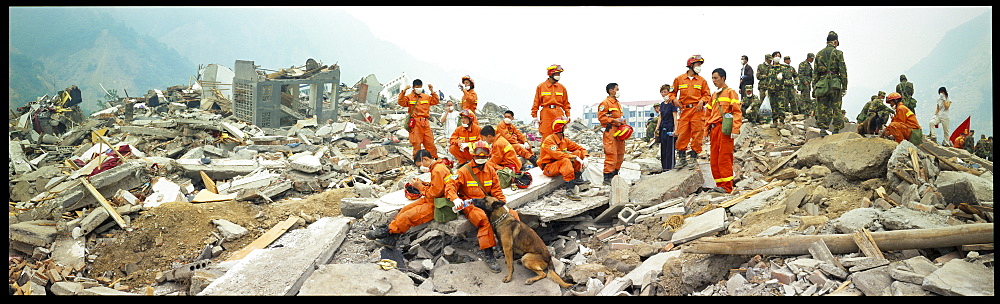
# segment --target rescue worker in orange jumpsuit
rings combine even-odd
[[[506,138],[496,135],[495,129],[491,126],[484,126],[481,131],[481,135],[483,140],[488,143],[492,143],[490,149],[491,151],[489,160],[486,164],[497,170],[504,168],[509,168],[515,172],[521,172],[522,164],[515,152],[514,147]]]
[[[439,103],[439,99],[438,94],[434,93],[433,85],[427,84],[429,91],[425,91],[421,80],[416,78],[413,82],[413,91],[409,94],[405,93],[411,88],[408,84],[399,94],[397,103],[401,106],[407,108],[412,115],[414,121],[414,125],[409,132],[409,139],[415,155],[418,150],[423,149],[427,149],[436,160],[437,156],[437,148],[434,142],[434,138],[429,119],[430,107]]]
[[[912,130],[921,128],[914,113],[902,103],[902,95],[893,91],[887,97],[885,102],[896,111],[889,123],[883,130],[882,137],[890,138],[899,143],[905,140],[909,140]]]
[[[710,161],[712,173],[716,186],[716,191],[732,193],[734,176],[733,167],[734,139],[738,136],[743,119],[738,92],[726,86],[726,73],[724,69],[718,68],[711,73],[712,84],[720,90],[713,94],[710,102],[706,105],[707,127],[710,131]],[[724,120],[732,119],[731,128],[724,131]]]
[[[462,84],[458,87],[463,91],[463,96],[461,102],[461,109],[466,110],[470,110],[472,114],[472,124],[478,126],[478,119],[476,119],[476,112],[478,107],[478,103],[479,99],[477,94],[474,89],[475,85],[473,80],[467,75],[462,77]]]
[[[409,183],[418,189],[423,196],[413,202],[402,207],[392,221],[387,225],[380,225],[366,232],[365,236],[387,247],[394,247],[399,236],[414,227],[430,221],[434,219],[434,200],[445,196],[446,186],[452,182],[453,177],[448,165],[441,159],[435,159],[431,153],[424,148],[415,153],[415,164],[421,168],[421,172],[431,172],[430,182],[425,182],[416,177]]]
[[[506,199],[501,188],[496,170],[487,164],[491,153],[487,142],[481,140],[474,143],[473,150],[474,162],[458,168],[452,176],[453,182],[446,184],[445,196],[454,203],[453,209],[457,214],[460,210],[478,230],[477,236],[480,247],[484,252],[486,262],[491,271],[495,273],[500,272],[500,268],[496,261],[493,248],[496,244],[496,237],[487,214],[481,209],[472,204],[471,199],[480,199],[490,196],[506,203]],[[508,209],[508,211],[515,219],[519,220],[519,216],[515,211]]]
[[[711,97],[707,81],[699,74],[704,60],[701,55],[693,55],[687,61],[688,71],[674,79],[672,86],[675,90],[668,93],[669,99],[679,108],[679,116],[675,131],[676,136],[677,164],[676,168],[681,169],[686,166],[697,168],[697,155],[703,151],[702,143],[705,129],[704,106]]]
[[[503,115],[504,117],[502,121],[498,123],[495,129],[498,136],[506,138],[508,142],[512,144],[517,155],[532,163],[532,165],[537,166],[537,157],[532,150],[532,149],[527,137],[513,124],[514,112],[510,110],[506,110]]]
[[[472,123],[475,118],[471,111],[466,109],[460,112],[460,118],[461,125],[455,129],[450,138],[449,151],[456,159],[456,163],[460,165],[464,163],[472,160],[471,145],[480,139],[480,135],[481,127]]]
[[[562,175],[566,189],[566,196],[572,200],[578,200],[582,199],[578,195],[574,193],[574,187],[589,183],[582,179],[583,159],[588,156],[587,151],[582,147],[564,136],[564,131],[566,126],[569,122],[569,118],[561,117],[552,122],[551,127],[554,133],[545,138],[541,145],[538,163],[542,169],[544,175],[551,177]]]
[[[562,84],[558,83],[561,73],[565,70],[559,65],[553,64],[547,68],[548,79],[547,79],[537,86],[531,111],[531,115],[538,123],[538,131],[542,139],[547,137],[553,133],[552,128],[553,121],[563,116],[570,117],[570,106],[566,89]]]
[[[603,171],[604,183],[609,185],[613,176],[617,175],[624,161],[625,151],[625,142],[615,137],[616,133],[622,125],[627,123],[623,113],[622,108],[618,100],[619,92],[619,87],[617,83],[609,83],[606,87],[606,93],[609,95],[599,104],[597,115],[600,124],[603,129],[603,133],[602,137],[605,156]]]

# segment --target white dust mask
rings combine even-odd
[[[485,164],[488,160],[489,159],[481,158],[477,158],[476,160],[475,158],[475,163],[480,165]]]

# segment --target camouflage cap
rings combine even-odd
[[[827,41],[831,41],[838,40],[838,35],[836,32],[832,31],[828,32]]]
[[[765,60],[771,60],[773,58],[772,54],[765,54]]]
[[[807,59],[810,58],[815,58],[815,54],[813,53],[808,53],[807,55]]]
[[[886,92],[882,91],[879,91],[878,93],[878,97],[884,97],[886,96]]]
[[[744,86],[746,91],[752,91],[753,86],[751,85],[746,85]]]
[[[900,78],[900,81],[905,81],[907,79],[905,75],[906,74],[901,74],[899,78]]]
[[[874,100],[879,98],[879,96],[877,95],[872,95],[870,100]]]

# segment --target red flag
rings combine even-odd
[[[971,116],[970,116],[960,124],[953,132],[950,136],[949,140],[953,145],[953,147],[957,147],[962,148],[956,144],[956,141],[960,135],[962,135],[967,132],[970,128]]]

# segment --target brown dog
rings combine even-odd
[[[507,267],[507,274],[502,282],[507,283],[512,280],[513,268],[513,260],[515,255],[521,255],[520,261],[524,267],[535,272],[537,276],[528,279],[524,284],[529,285],[548,276],[562,288],[568,288],[574,285],[564,281],[555,272],[551,264],[552,256],[545,244],[535,231],[526,224],[510,216],[504,202],[491,197],[474,200],[473,205],[483,210],[487,213],[495,233],[499,236],[504,254]]]
[[[884,114],[874,114],[862,122],[860,122],[857,128],[857,132],[862,135],[879,135],[884,127],[888,119]]]

